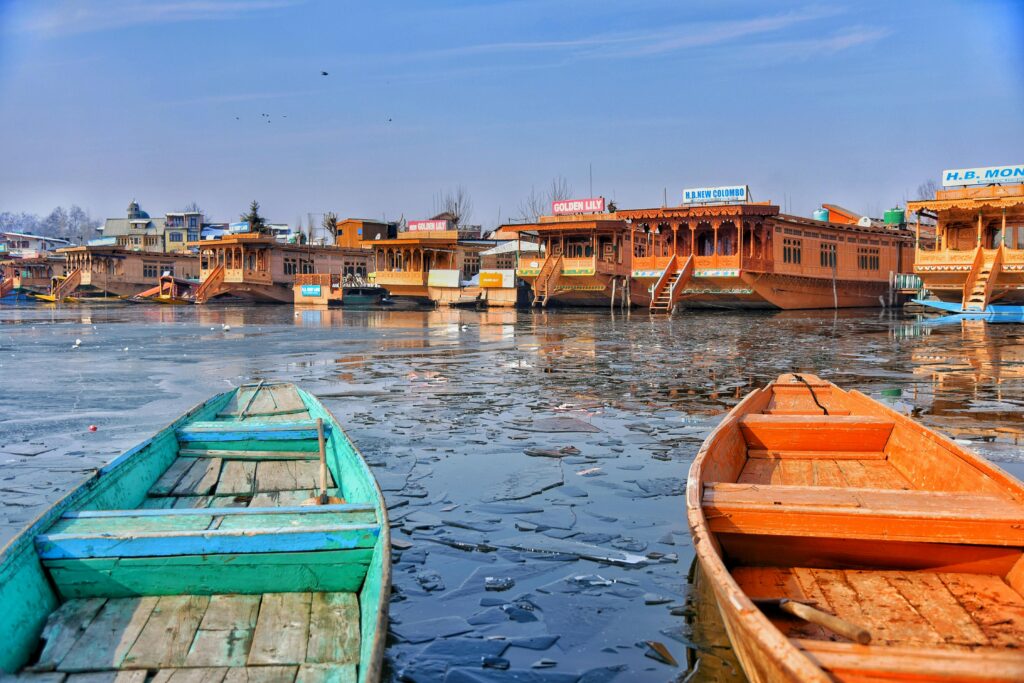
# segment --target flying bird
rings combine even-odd
[[[327,76],[329,75],[327,71],[321,71],[321,76]]]

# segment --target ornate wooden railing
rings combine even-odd
[[[672,276],[675,274],[677,266],[677,256],[671,256],[666,264],[662,273],[652,288],[651,297],[652,304],[657,301],[660,295],[664,290]]]

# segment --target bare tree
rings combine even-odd
[[[186,205],[183,211],[186,213],[198,213],[202,214],[204,212],[195,200]]]
[[[520,203],[519,209],[523,218],[529,221],[536,221],[540,216],[548,214],[551,210],[551,205],[555,202],[572,198],[573,190],[565,177],[558,175],[552,179],[546,193],[542,195],[537,194],[533,186],[527,198]]]
[[[330,212],[325,213],[322,220],[323,227],[330,236],[333,243],[337,241],[338,217],[336,213],[328,211]]]
[[[473,213],[473,201],[465,187],[460,184],[455,188],[439,194],[435,197],[435,209],[440,214],[449,214],[456,226],[466,225],[470,220]]]
[[[530,194],[519,204],[519,211],[521,216],[525,221],[534,222],[538,220],[540,216],[546,214],[548,210],[548,205],[542,195],[537,194],[535,188],[531,187]]]
[[[552,203],[558,201],[562,201],[571,198],[573,190],[564,176],[559,175],[552,179],[548,192],[548,200]]]
[[[934,199],[938,190],[941,189],[939,184],[933,179],[929,179],[919,185],[917,189],[917,199],[923,200],[930,199]]]

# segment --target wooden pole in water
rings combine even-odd
[[[614,312],[615,305],[616,289],[617,278],[613,275],[611,283],[612,287],[611,292],[611,297],[610,301],[611,307],[612,312]]]

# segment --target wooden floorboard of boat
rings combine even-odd
[[[944,648],[961,651],[979,647],[1016,649],[1024,640],[1024,599],[999,577],[979,574],[765,567],[737,567],[732,573],[739,586],[752,598],[786,598],[813,603],[818,608],[869,630],[872,635],[872,645]],[[843,640],[824,629],[811,628],[782,614],[768,611],[769,617],[786,636],[814,640]]]
[[[325,680],[355,680],[360,650],[360,615],[357,594],[348,592],[326,593],[305,592],[256,595],[224,594],[209,596],[180,595],[159,597],[68,600],[50,616],[45,634],[50,638],[38,661],[26,669],[27,674],[49,669],[85,680],[133,680],[127,674],[117,679],[118,673],[156,671],[159,680],[206,681],[236,681]]]

